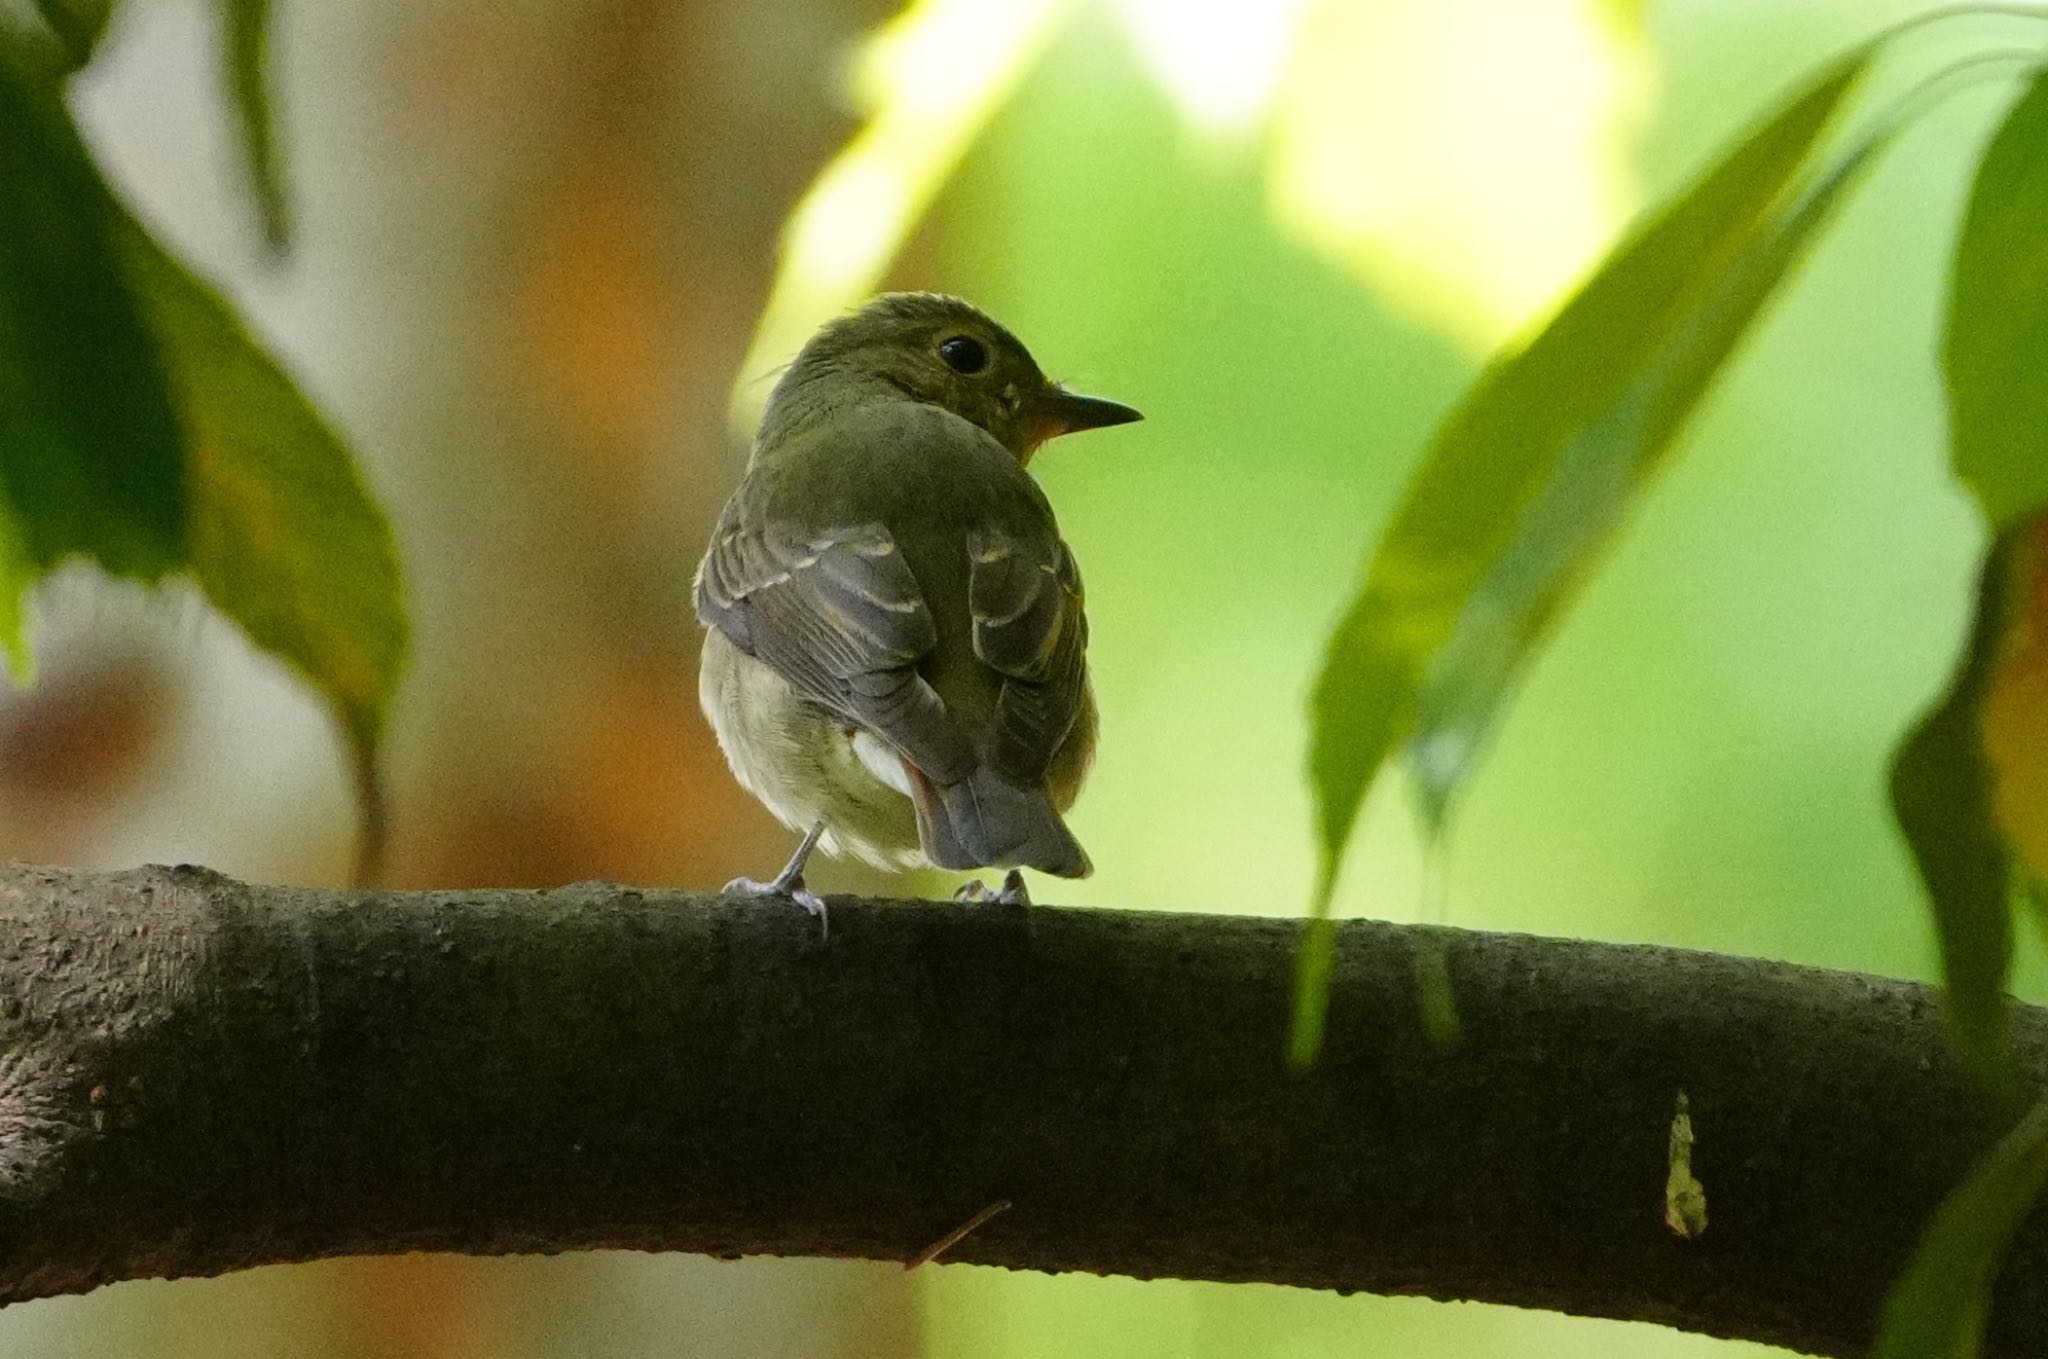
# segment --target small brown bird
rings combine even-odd
[[[821,916],[824,904],[804,887],[803,866],[814,845],[883,867],[1010,868],[999,898],[1022,902],[1021,866],[1069,878],[1089,874],[1090,860],[1064,822],[1092,756],[1097,729],[1085,658],[1087,635],[1080,575],[1043,494],[1025,467],[1050,437],[1140,419],[1130,406],[1073,393],[1046,378],[1023,345],[992,318],[957,297],[889,293],[819,330],[774,388],[742,481],[724,508],[696,580],[697,611],[707,627],[699,698],[739,782],[805,838],[787,867],[768,884],[739,878],[726,889],[788,896]]]

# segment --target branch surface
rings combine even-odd
[[[1327,1055],[1316,1072],[1292,1077],[1281,1062],[1297,922],[1271,919],[833,899],[829,941],[801,911],[760,902],[589,883],[547,892],[354,893],[247,886],[193,867],[107,874],[0,868],[0,1301],[339,1254],[427,1249],[484,1253],[619,1248],[911,1259],[994,1203],[1011,1205],[947,1248],[945,1258],[1023,1268],[1274,1283],[1498,1302],[1654,1322],[1834,1355],[1858,1354],[1931,1209],[2012,1119],[1977,1096],[1945,1046],[1934,992],[1915,984],[1703,953],[1361,922],[1340,927]],[[2020,1233],[2000,1280],[1987,1354],[2034,1354],[2048,1327],[2048,1223],[2038,1213]],[[1670,1125],[1680,1091],[1689,1103],[1708,1229],[1684,1240],[1664,1223]],[[1451,1050],[1425,1036],[1415,994],[1418,949],[1443,948],[1463,1029]],[[2048,1010],[2015,1008],[2025,1068],[2048,1076]]]

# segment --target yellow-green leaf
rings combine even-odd
[[[2048,316],[2048,136],[2048,75],[2035,77],[2005,119],[1979,165],[1954,260],[1944,362],[1952,419],[1953,457],[1958,475],[1974,493],[1995,530],[2048,503]]]
[[[2011,959],[2013,859],[1994,815],[1992,771],[1983,742],[1983,710],[2011,613],[2013,570],[2022,546],[2022,535],[2010,532],[1995,543],[1983,567],[1972,631],[1949,691],[1899,748],[1891,770],[1890,791],[1894,812],[1932,901],[1941,946],[1948,1020],[1962,1058],[1994,1090],[2009,1091],[2013,1081],[2008,1054],[2005,985]]]
[[[2017,540],[2010,581],[2006,625],[1980,715],[1981,736],[1992,779],[1992,811],[2022,876],[2034,885],[2048,883],[2048,505],[2036,517],[2012,531]]]
[[[1869,55],[1864,49],[1836,63],[1616,253],[1527,348],[1491,366],[1445,423],[1370,564],[1362,589],[1336,630],[1314,697],[1311,772],[1319,810],[1320,867],[1311,913],[1326,917],[1341,856],[1367,791],[1386,759],[1407,742],[1433,817],[1470,767],[1506,690],[1723,363],[1876,145],[1865,143],[1802,195],[1793,189],[1835,110],[1855,86]],[[1304,939],[1290,1052],[1299,1064],[1319,1047],[1323,999],[1306,985],[1327,972],[1328,929],[1313,926]]]
[[[1908,1269],[1888,1297],[1872,1359],[1972,1359],[1979,1353],[1998,1264],[2011,1238],[2048,1181],[2048,1103],[2037,1106],[1994,1147],[1940,1206]]]
[[[382,800],[374,759],[409,641],[398,564],[388,523],[363,483],[344,443],[267,352],[252,340],[229,305],[129,220],[118,238],[125,270],[147,307],[190,428],[194,570],[211,601],[239,623],[257,645],[287,661],[332,703],[351,745],[364,819],[362,877],[374,866],[382,831]]]

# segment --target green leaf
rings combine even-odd
[[[113,197],[88,156],[50,78],[38,76],[0,28],[0,645],[18,675],[27,668],[19,599],[24,586],[65,555],[89,555],[110,571],[151,579],[189,567],[216,605],[311,682],[333,705],[349,740],[364,817],[362,876],[382,846],[383,802],[374,758],[409,637],[391,533],[341,441],[216,293],[168,255]]]
[[[402,669],[409,636],[398,563],[389,526],[361,479],[345,445],[275,361],[251,338],[230,306],[128,219],[117,238],[124,266],[148,311],[190,424],[194,570],[213,604],[238,622],[257,645],[283,658],[332,702],[350,743],[365,823],[358,877],[369,877],[381,846],[383,803],[374,760],[389,704]]]
[[[1869,141],[1847,154],[1779,220],[1771,223],[1702,295],[1686,322],[1644,359],[1616,401],[1569,437],[1539,498],[1525,509],[1509,542],[1463,605],[1451,636],[1427,667],[1416,701],[1416,724],[1408,748],[1431,824],[1441,823],[1450,800],[1471,770],[1500,716],[1504,699],[1627,510],[1674,447],[1674,437],[1733,349],[1882,141]]]
[[[46,23],[63,45],[73,69],[83,67],[91,58],[106,30],[114,7],[114,0],[36,0],[36,7]]]
[[[1314,696],[1311,772],[1318,802],[1321,861],[1311,914],[1327,915],[1341,856],[1367,791],[1388,756],[1409,742],[1428,814],[1435,821],[1478,752],[1505,692],[1741,336],[1878,143],[1863,144],[1799,199],[1788,204],[1792,184],[1868,61],[1867,47],[1838,62],[1616,254],[1526,349],[1491,366],[1442,427],[1334,637]],[[1298,997],[1291,1053],[1297,1064],[1313,1059],[1316,1038],[1302,1018],[1322,1011],[1321,996]],[[1327,973],[1328,930],[1306,934],[1296,986]]]
[[[71,554],[92,557],[109,571],[149,580],[182,566],[187,557],[183,436],[153,343],[115,261],[109,237],[118,209],[93,166],[53,85],[29,73],[16,50],[0,42],[0,503],[0,594],[0,644],[16,659],[24,651],[19,629],[19,592],[35,576]]]
[[[1891,769],[1890,791],[1894,812],[1933,904],[1944,969],[1946,1010],[1954,1040],[1967,1066],[1992,1089],[2008,1093],[2015,1085],[2007,1045],[2006,980],[2012,956],[2015,863],[1996,819],[1993,772],[1983,744],[1981,716],[2008,624],[2011,578],[2022,535],[2012,531],[1994,543],[1982,571],[1972,631],[1950,690],[1901,745]]]
[[[1909,1267],[1887,1299],[1873,1359],[1971,1359],[1979,1353],[1998,1264],[2012,1236],[2048,1181],[2048,1102],[2035,1107],[1983,1159],[1940,1206]]]
[[[1951,411],[1953,454],[1958,475],[1974,493],[1995,530],[2048,502],[2048,367],[2041,359],[2048,350],[2048,215],[2048,74],[2030,83],[1991,142],[1980,163],[1954,260],[1944,362]]]
[[[266,240],[273,251],[281,254],[288,247],[293,229],[284,184],[283,154],[278,138],[270,75],[272,0],[223,0],[222,29],[229,92]]]

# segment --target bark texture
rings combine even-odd
[[[1701,953],[1357,922],[1341,927],[1326,1060],[1302,1077],[1281,1062],[1296,922],[1267,919],[834,899],[828,940],[801,911],[768,903],[588,883],[549,892],[350,893],[247,886],[192,867],[102,875],[21,866],[0,871],[0,1301],[344,1253],[429,1249],[489,1253],[608,1247],[910,1259],[991,1204],[1008,1202],[944,1257],[1024,1268],[1275,1283],[1489,1301],[1649,1321],[1835,1355],[1858,1353],[1930,1210],[2012,1119],[1976,1094],[1944,1045],[1934,993],[1913,984]],[[2048,1331],[2048,1223],[2036,1214],[2007,1258],[1991,1323],[1990,1354],[2039,1354]],[[1665,1226],[1668,1135],[1679,1092],[1688,1096],[1709,1226],[1689,1241]],[[1418,1018],[1417,950],[1443,949],[1463,1030],[1455,1047],[1433,1044]],[[2015,1018],[2027,1070],[2048,1075],[2048,1011],[2021,1007]]]

